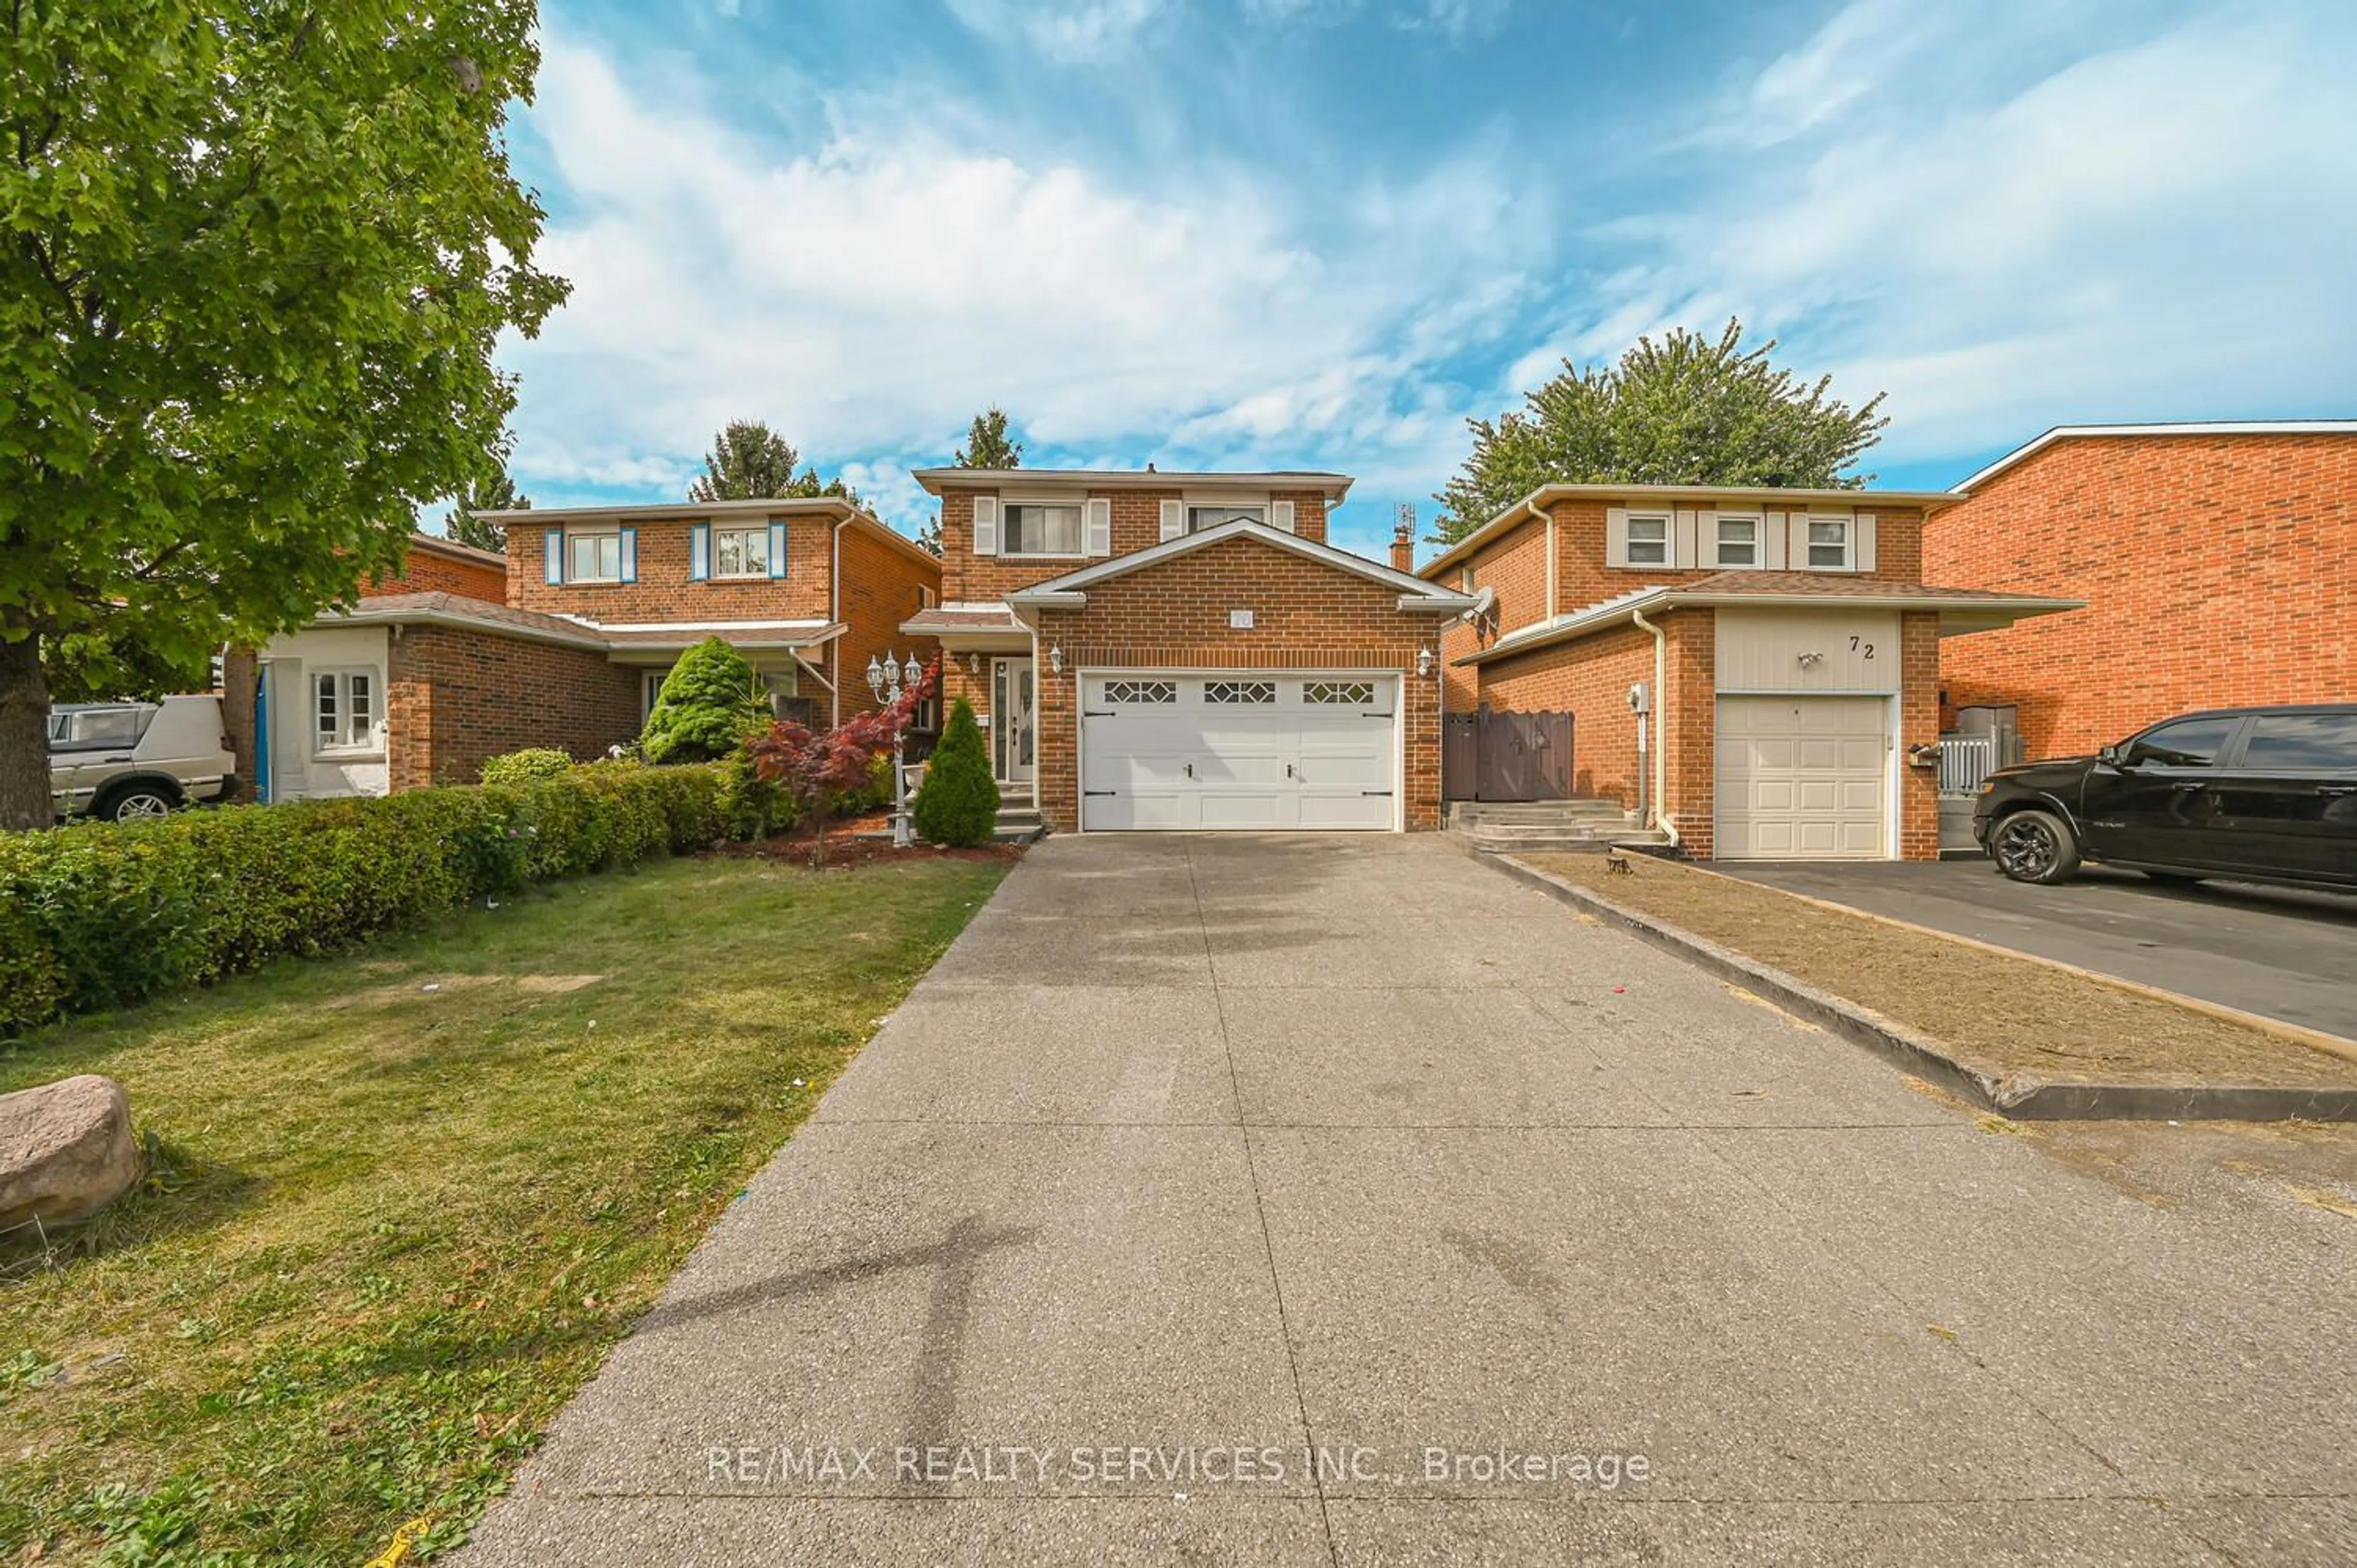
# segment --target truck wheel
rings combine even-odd
[[[2067,880],[2077,869],[2082,860],[2072,830],[2060,816],[2045,811],[2025,810],[2007,817],[1998,823],[1990,842],[1990,852],[2002,873],[2012,880],[2047,886]]]
[[[178,804],[178,793],[162,785],[143,782],[125,787],[109,795],[99,806],[94,813],[105,820],[119,822],[159,819],[169,814]]]

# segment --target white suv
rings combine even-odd
[[[53,810],[59,818],[87,813],[111,822],[158,817],[188,801],[223,799],[235,788],[234,763],[218,696],[168,696],[160,702],[59,704],[49,711],[48,737]]]

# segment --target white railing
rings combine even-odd
[[[1997,739],[1995,736],[1951,736],[1941,738],[1938,789],[1942,794],[1966,795],[1976,793],[1983,781],[1998,766]]]

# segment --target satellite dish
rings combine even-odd
[[[1496,594],[1493,586],[1483,585],[1477,590],[1474,606],[1459,617],[1460,620],[1473,622],[1487,617],[1493,611],[1496,601]]]

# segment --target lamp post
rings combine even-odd
[[[903,667],[888,650],[880,661],[872,654],[866,673],[871,692],[879,703],[894,707],[900,702],[905,688],[914,688],[923,676],[923,669],[912,650]],[[903,755],[904,724],[896,724],[892,734],[893,843],[896,848],[908,848],[913,844],[912,826],[907,805]]]

